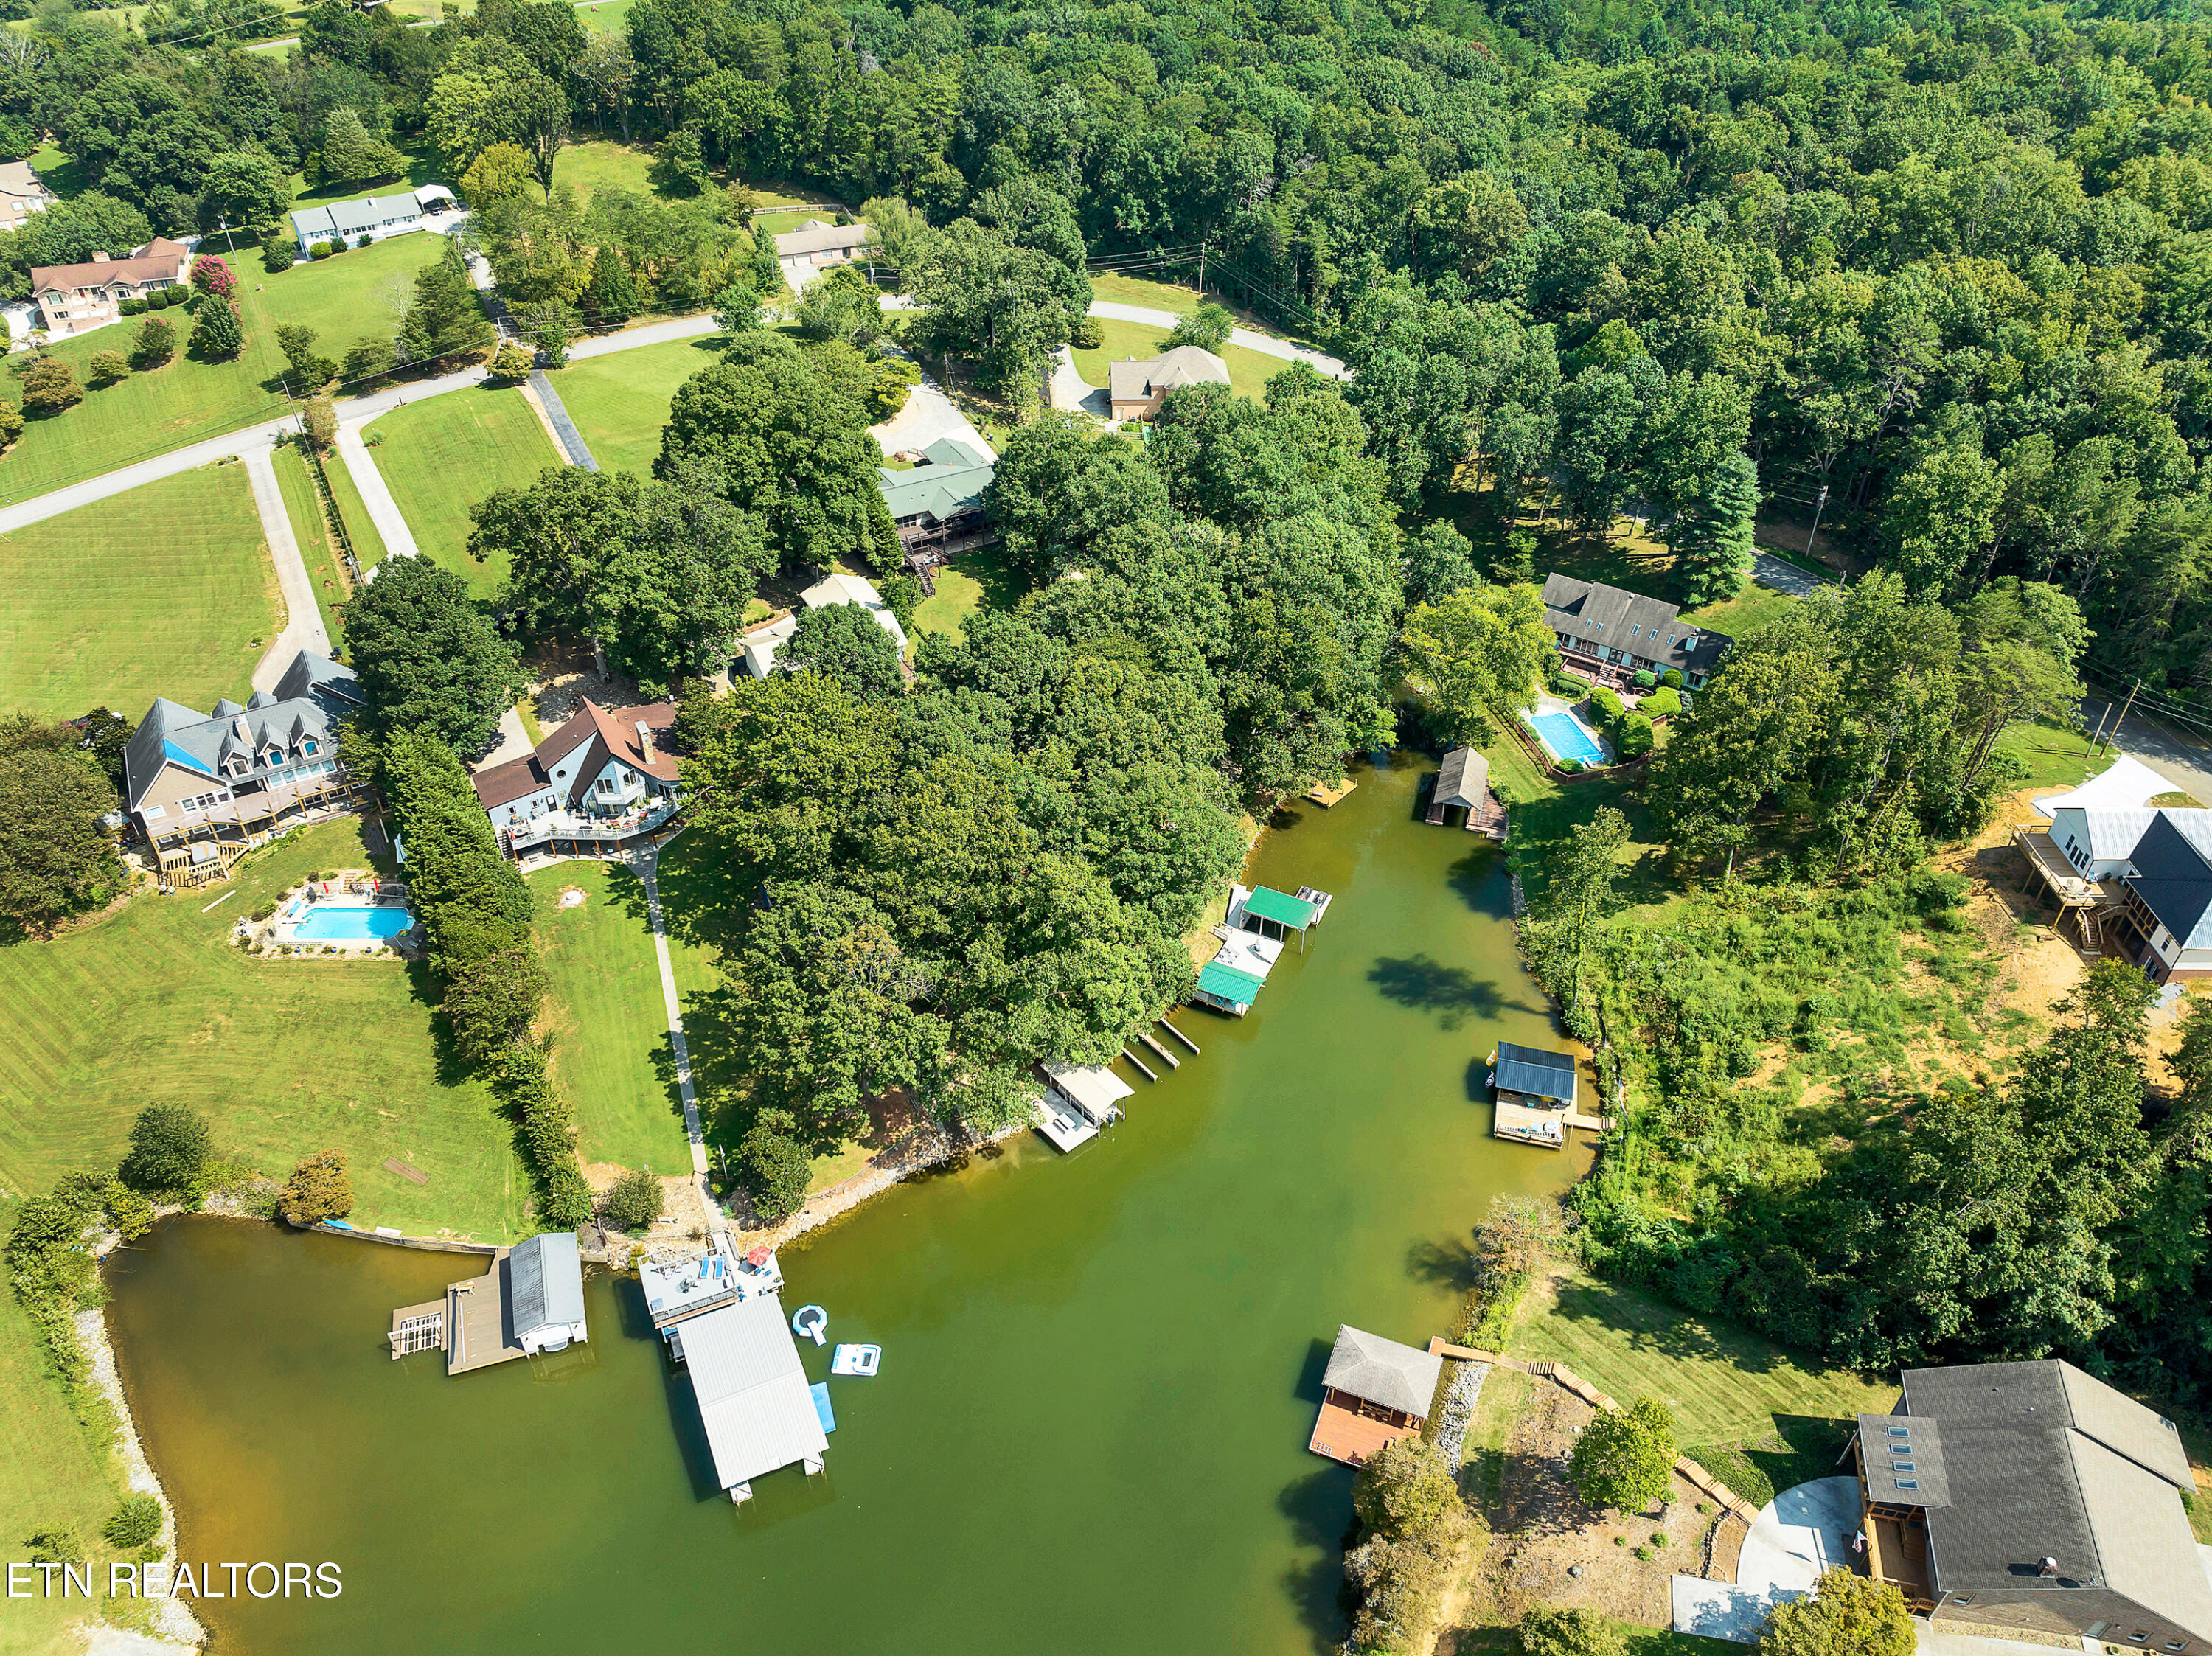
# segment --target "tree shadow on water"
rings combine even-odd
[[[1446,964],[1423,952],[1406,958],[1379,958],[1369,974],[1369,980],[1388,998],[1413,1010],[1437,1013],[1440,1028],[1449,1031],[1462,1028],[1470,1016],[1495,1017],[1507,1004],[1495,981],[1479,979],[1464,968]]]
[[[1323,1465],[1285,1486],[1278,1497],[1278,1508],[1291,1522],[1293,1539],[1300,1556],[1285,1572],[1284,1586],[1311,1639],[1314,1656],[1340,1649],[1353,1607],[1343,1573],[1343,1553],[1352,1526],[1349,1469]]]
[[[1414,1241],[1407,1249],[1407,1274],[1415,1282],[1462,1295],[1473,1291],[1477,1283],[1474,1257],[1471,1248],[1464,1242],[1430,1239]]]

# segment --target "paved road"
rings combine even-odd
[[[2212,806],[2212,750],[2136,713],[2132,713],[2119,726],[2117,744],[2203,804]],[[2116,702],[2097,692],[2083,698],[2079,713],[2086,731],[2095,731],[2124,701],[2124,696]]]
[[[302,648],[326,656],[331,646],[273,467],[273,445],[252,448],[243,458],[255,505],[277,576],[287,613],[286,624],[255,668],[250,681],[254,689],[273,692],[289,665]]]
[[[1340,360],[1314,349],[1241,327],[1234,327],[1229,342],[1237,346],[1285,361],[1308,362],[1327,377],[1340,379],[1348,377],[1347,367]],[[1123,320],[1172,330],[1182,318],[1176,314],[1164,310],[1106,301],[1094,301],[1089,307],[1090,316]]]
[[[1814,574],[1761,550],[1754,552],[1753,577],[1758,583],[1780,591],[1802,597],[1834,583],[1832,578]]]

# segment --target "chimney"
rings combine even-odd
[[[96,252],[93,257],[93,262],[96,264],[105,264],[110,262],[110,255],[104,252]]]
[[[654,757],[654,747],[652,730],[645,720],[638,720],[635,725],[639,747],[645,760],[649,763]]]

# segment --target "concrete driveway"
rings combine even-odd
[[[1839,1477],[1811,1481],[1784,1491],[1759,1513],[1743,1544],[1737,1572],[1737,1585],[1753,1590],[1809,1591],[1826,1569],[1850,1565],[1850,1543],[1859,1524],[1857,1481],[1850,1477]]]
[[[997,452],[933,380],[926,378],[911,390],[904,407],[890,420],[870,429],[886,455],[902,450],[921,450],[942,439],[951,437],[994,461]]]

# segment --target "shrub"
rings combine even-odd
[[[137,1493],[126,1497],[103,1526],[102,1535],[114,1548],[125,1551],[149,1544],[161,1532],[164,1517],[158,1501],[150,1495]]]
[[[1072,348],[1079,350],[1096,350],[1103,348],[1103,328],[1098,319],[1086,315],[1075,324],[1069,342]]]
[[[1355,1508],[1367,1526],[1396,1538],[1427,1541],[1450,1529],[1463,1514],[1456,1482],[1438,1447],[1416,1436],[1394,1440],[1370,1455],[1356,1473],[1354,1489]]]
[[[1655,687],[1657,682],[1656,676],[1649,670],[1638,670],[1633,673],[1633,683],[1638,689],[1650,689]]]
[[[143,371],[160,367],[172,360],[175,351],[175,337],[173,325],[161,318],[149,318],[141,327],[134,339],[133,359],[136,366]]]
[[[661,1216],[664,1207],[664,1192],[660,1180],[648,1171],[632,1169],[625,1171],[606,1195],[605,1204],[606,1215],[618,1228],[627,1230],[646,1228]]]
[[[507,341],[499,344],[490,356],[487,367],[494,378],[512,381],[519,381],[526,379],[535,366],[534,354],[516,342]]]
[[[1860,1577],[1846,1568],[1827,1570],[1816,1584],[1812,1597],[1777,1605],[1756,1647],[1760,1656],[1911,1656],[1917,1638],[1905,1602],[1896,1586]]]
[[[812,1171],[805,1148],[789,1135],[790,1118],[785,1112],[765,1111],[740,1143],[739,1161],[755,1209],[763,1217],[774,1221],[788,1216],[802,1205]]]
[[[151,304],[165,308],[187,304],[192,297],[191,290],[184,285],[174,285],[157,291],[151,297]]]
[[[1682,708],[1679,691],[1668,687],[1660,687],[1642,699],[1638,710],[1653,719],[1678,715]]]
[[[21,1539],[28,1562],[33,1565],[50,1563],[57,1564],[82,1562],[87,1555],[84,1544],[73,1530],[64,1526],[53,1525],[37,1527],[27,1532]]]
[[[20,437],[24,427],[24,418],[20,409],[15,403],[0,398],[0,449],[10,445]]]
[[[297,260],[300,251],[299,244],[295,238],[279,228],[272,231],[263,245],[262,254],[265,270],[270,273],[280,273],[290,268]]]
[[[1602,1411],[1586,1427],[1574,1446],[1571,1477],[1583,1501],[1594,1507],[1641,1511],[1663,1498],[1670,1489],[1674,1462],[1680,1453],[1673,1419],[1663,1404],[1652,1398],[1640,1398],[1626,1409]]]
[[[235,356],[244,345],[246,337],[238,314],[228,300],[212,295],[198,308],[195,325],[189,342],[191,349],[204,358],[225,359]]]
[[[301,1159],[283,1187],[280,1208],[288,1222],[303,1228],[344,1216],[353,1210],[354,1195],[343,1151],[325,1149]]]
[[[331,244],[327,240],[315,242],[310,251],[310,259],[319,261],[329,258],[332,252]]]
[[[1562,774],[1578,774],[1583,771],[1584,766],[1581,761],[1573,759],[1560,761],[1557,767]]]
[[[98,387],[111,385],[126,377],[130,372],[130,365],[124,353],[110,350],[96,353],[91,357],[88,366],[94,384]]]
[[[127,318],[143,314],[147,307],[143,300],[133,298],[122,300],[118,307],[118,315]]]
[[[24,409],[42,413],[58,413],[82,399],[82,392],[69,364],[58,358],[46,355],[33,364],[23,377],[21,400]]]
[[[373,234],[364,234],[359,237],[354,245],[358,248],[365,248],[370,246],[374,239]]]
[[[1661,675],[1660,682],[1664,686],[1680,690],[1685,684],[1684,676],[1680,670],[1668,669]]]
[[[1619,721],[1623,713],[1623,704],[1619,695],[1607,686],[1593,686],[1589,691],[1589,701],[1601,725],[1608,729]]]
[[[190,271],[191,286],[197,290],[227,299],[236,292],[237,277],[222,258],[212,255],[201,255],[195,258]]]
[[[1651,751],[1656,739],[1652,721],[1640,711],[1626,713],[1615,727],[1615,744],[1618,755],[1624,760],[1639,757]]]

